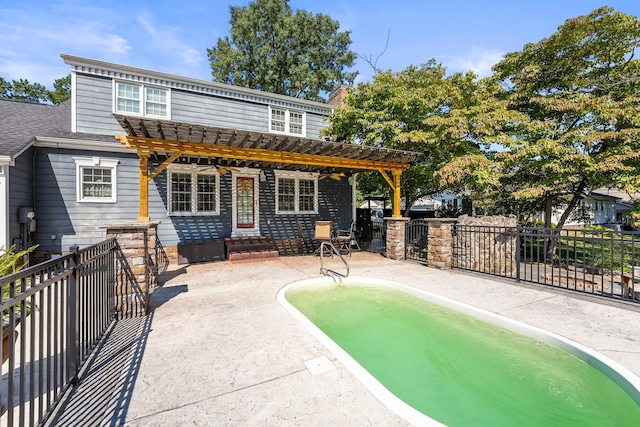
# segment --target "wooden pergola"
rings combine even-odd
[[[127,134],[115,137],[127,147],[136,150],[139,159],[140,200],[138,221],[149,221],[148,210],[148,183],[172,163],[181,159],[203,165],[213,162],[218,167],[241,167],[271,169],[284,169],[314,172],[353,173],[364,170],[377,170],[393,189],[393,217],[401,217],[400,206],[400,176],[417,157],[418,153],[412,152],[284,135],[205,126],[178,122],[118,115],[114,115]],[[149,171],[150,158],[161,163],[153,171]]]

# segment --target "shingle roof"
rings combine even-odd
[[[59,137],[67,137],[73,134],[70,132],[71,122],[70,114],[71,106],[69,100],[57,106],[0,99],[0,155],[12,157],[21,151],[33,141],[34,137],[40,136]]]

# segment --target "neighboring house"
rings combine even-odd
[[[461,208],[464,200],[469,197],[462,194],[453,193],[449,191],[444,191],[444,192],[430,196],[426,196],[416,201],[412,206],[412,210],[436,210],[443,206],[447,206],[451,208]]]
[[[597,225],[612,224],[616,223],[616,205],[620,198],[593,191],[582,200],[582,205],[587,211],[592,224]]]
[[[634,205],[635,201],[640,199],[640,193],[630,193],[614,188],[611,189],[607,188],[598,188],[591,193],[615,198],[615,219],[613,222],[620,224],[624,223],[625,219]]]
[[[105,239],[104,224],[137,221],[158,221],[158,238],[174,261],[181,245],[244,236],[267,236],[276,241],[297,238],[299,222],[309,234],[316,219],[333,220],[339,228],[347,228],[355,215],[355,180],[350,177],[359,170],[381,170],[399,198],[399,176],[415,157],[415,153],[344,144],[319,139],[319,133],[332,109],[331,105],[68,55],[61,56],[71,66],[72,98],[58,107],[0,100],[0,195],[4,203],[0,218],[0,246],[17,245],[19,249],[39,243],[39,250],[53,254],[67,252],[72,245],[87,246]]]
[[[453,193],[449,191],[445,191],[435,195],[422,197],[413,203],[410,210],[412,214],[420,215],[426,213],[431,213],[431,216],[435,215],[435,211],[444,206],[452,208],[462,208],[467,201],[471,202],[469,193],[461,194]],[[382,196],[371,196],[365,198],[365,202],[360,205],[360,208],[367,209],[377,212],[387,209],[391,209],[392,204],[388,203],[389,198]],[[401,209],[404,213],[405,206],[404,202],[401,202]]]
[[[617,205],[620,200],[618,197],[608,194],[601,189],[592,191],[581,200],[580,206],[575,209],[565,223],[565,226],[581,227],[587,225],[620,224],[622,219],[617,220]],[[551,221],[554,225],[558,223],[563,211],[559,209],[554,209]],[[533,220],[539,221],[544,221],[544,215],[541,214]]]
[[[430,196],[426,196],[414,202],[411,208],[412,214],[421,216],[428,215],[426,214],[433,216],[440,209],[446,207],[453,209],[458,209],[464,213],[471,212],[474,216],[476,210],[469,192],[458,193],[454,193],[450,191],[444,191],[441,193]]]

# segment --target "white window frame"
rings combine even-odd
[[[177,164],[172,164],[167,167],[167,198],[168,202],[167,211],[168,216],[215,216],[220,215],[220,175],[216,168],[212,166],[184,165]],[[189,174],[191,177],[191,207],[190,211],[173,211],[172,173]],[[209,175],[215,177],[215,206],[213,211],[198,211],[198,198],[197,179],[198,175]]]
[[[108,159],[97,157],[73,157],[76,167],[76,201],[80,203],[117,203],[117,165],[119,164],[119,160],[115,159]],[[111,185],[112,189],[110,197],[91,197],[83,196],[83,173],[84,169],[94,169],[111,170]]]
[[[276,214],[318,214],[318,190],[319,174],[315,173],[295,171],[287,171],[277,170],[274,171],[275,177],[275,198]],[[293,211],[289,210],[281,210],[279,206],[279,179],[282,178],[295,180],[295,200],[294,202],[295,206]],[[300,210],[299,204],[300,194],[300,180],[310,180],[314,182],[314,208],[312,211]]]
[[[280,134],[293,135],[302,137],[306,137],[306,113],[302,111],[290,109],[285,107],[269,106],[268,117],[268,124],[270,133],[276,133]],[[281,131],[272,129],[272,115],[273,111],[280,111],[284,112],[284,131]],[[291,121],[291,114],[297,114],[301,115],[302,122],[301,125],[301,133],[294,133],[290,131]]]
[[[171,90],[167,88],[130,82],[128,81],[113,80],[113,112],[117,114],[122,114],[143,117],[150,117],[166,119],[171,119]],[[140,112],[132,112],[118,109],[118,88],[120,84],[138,87],[141,99],[132,99],[140,103]],[[158,103],[147,100],[147,89],[154,90],[159,90],[164,92],[166,97],[166,115],[148,114],[147,111],[147,103]]]

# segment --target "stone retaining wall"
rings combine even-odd
[[[455,257],[455,266],[461,268],[486,273],[505,275],[515,274],[516,262],[517,239],[515,230],[517,223],[516,217],[494,216],[471,217],[464,215],[458,218],[457,225],[464,226],[468,232],[459,231],[454,240],[453,252]]]

